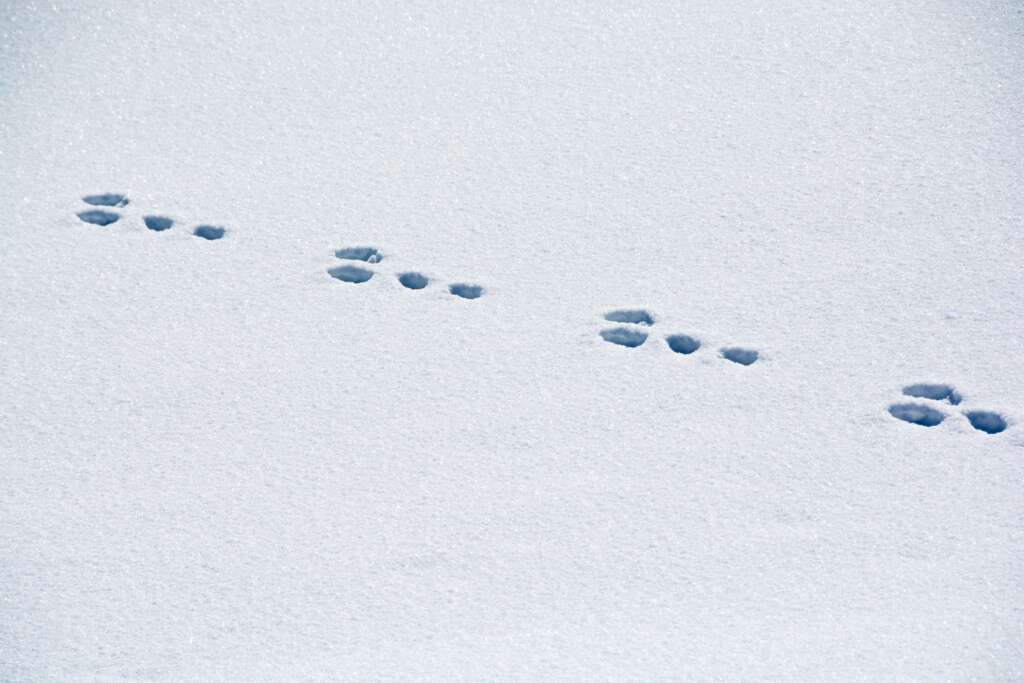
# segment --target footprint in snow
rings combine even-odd
[[[672,351],[679,354],[688,355],[693,353],[700,349],[701,343],[699,339],[685,334],[674,334],[666,336],[666,343]]]
[[[377,248],[373,247],[360,246],[358,247],[347,247],[336,250],[335,255],[338,259],[362,261],[368,263],[378,263],[383,260],[383,256]]]
[[[720,350],[721,356],[727,360],[745,366],[751,365],[757,361],[759,357],[759,353],[755,350],[738,347],[727,347]]]
[[[121,214],[105,209],[88,209],[77,213],[78,218],[86,223],[103,227],[113,224],[121,218]],[[86,204],[92,206],[117,208],[126,206],[128,202],[126,195],[115,193],[101,193],[97,194],[87,195],[80,198]]]
[[[87,204],[95,206],[118,207],[125,207],[128,203],[128,199],[125,195],[114,193],[100,193],[102,194],[87,195],[82,197],[82,201]]]
[[[966,411],[965,415],[972,427],[988,434],[997,434],[1005,430],[1008,425],[1006,419],[1001,415],[995,412],[989,411],[978,410],[974,411]]]
[[[635,348],[640,346],[647,340],[648,334],[641,330],[637,330],[624,327],[617,327],[600,331],[600,336],[606,341],[613,344],[629,348]]]
[[[372,271],[353,265],[343,265],[331,268],[327,271],[330,276],[343,282],[358,284],[369,281],[375,275]]]
[[[655,326],[656,318],[650,311],[640,308],[610,310],[602,316],[605,321],[619,323],[619,327],[608,328],[599,332],[600,337],[609,343],[630,348],[642,346],[648,338],[648,333],[644,328]],[[675,333],[665,336],[665,343],[672,352],[686,356],[693,354],[700,350],[704,344],[698,337],[683,333]],[[721,357],[744,366],[751,365],[759,359],[758,351],[736,347],[727,347],[720,350]]]
[[[81,197],[83,202],[91,206],[102,207],[109,207],[100,209],[88,209],[77,213],[78,218],[86,223],[99,226],[108,226],[120,220],[123,215],[110,210],[110,208],[124,208],[130,203],[126,195],[118,193],[99,193]],[[163,215],[148,214],[142,216],[142,222],[146,229],[150,231],[160,233],[171,229],[175,223],[174,219]],[[209,241],[218,240],[225,236],[226,231],[223,227],[208,225],[198,225],[193,230],[193,235]]]
[[[374,276],[374,272],[365,267],[348,263],[326,269],[329,275],[339,281],[354,284],[359,284],[367,282]],[[383,255],[376,247],[368,246],[356,246],[352,247],[345,247],[335,250],[335,257],[344,261],[355,261],[368,264],[375,264],[383,260]]]
[[[368,267],[382,262],[385,256],[378,247],[370,246],[350,246],[336,249],[334,255],[339,260],[361,262],[367,266],[348,264],[336,266],[327,269],[327,273],[332,277],[343,282],[358,284],[364,283],[372,279],[375,273]],[[431,279],[420,271],[404,271],[396,274],[396,278],[402,287],[409,290],[423,290],[431,283]],[[449,285],[448,290],[455,297],[471,300],[480,298],[486,290],[480,285],[459,282]]]
[[[912,403],[907,402],[890,405],[888,411],[896,419],[913,424],[932,428],[942,423],[947,418],[947,414],[932,405],[924,403]],[[961,393],[952,385],[941,383],[918,383],[903,386],[902,395],[937,403],[946,403],[953,406],[959,406],[964,399]],[[966,410],[963,414],[973,428],[987,434],[997,434],[1007,429],[1009,423],[1000,413],[986,410]]]
[[[160,232],[170,229],[174,223],[173,219],[164,216],[148,215],[143,217],[144,224],[149,231]]]
[[[424,275],[418,272],[406,272],[398,275],[398,280],[403,287],[414,290],[420,290],[425,288],[429,283],[429,279]]]
[[[196,236],[209,241],[215,241],[223,238],[226,232],[226,231],[223,227],[208,225],[199,225],[193,230],[193,234]]]
[[[643,309],[620,309],[608,312],[604,315],[604,319],[610,322],[632,324],[647,326],[652,326],[655,322],[654,316],[649,312]]]
[[[599,336],[605,341],[612,344],[628,348],[636,348],[644,344],[648,337],[648,332],[640,328],[653,326],[656,318],[648,311],[644,309],[615,309],[604,314],[603,319],[609,322],[622,324],[621,326],[604,329],[599,332]],[[637,327],[628,327],[624,325],[632,325]]]
[[[104,210],[94,209],[80,212],[77,214],[78,218],[84,222],[102,227],[117,222],[121,217],[119,214]]]
[[[897,419],[910,423],[927,427],[932,427],[942,423],[946,417],[944,413],[931,407],[922,404],[906,403],[892,404],[889,408],[890,414]]]
[[[77,213],[78,217],[82,222],[103,227],[121,221],[121,214],[104,209],[87,209]],[[123,195],[119,195],[115,193],[102,193],[98,195],[87,195],[81,200],[90,206],[97,206],[119,208],[128,205],[128,198]]]
[[[471,300],[479,298],[483,294],[484,290],[481,286],[473,284],[461,283],[457,283],[449,285],[449,292],[459,298]]]
[[[918,383],[905,386],[902,390],[903,395],[917,398],[921,398],[939,401],[947,401],[952,405],[959,405],[962,400],[962,398],[955,388],[947,384]]]

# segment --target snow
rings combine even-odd
[[[107,2],[9,4],[0,14],[0,256],[0,495],[0,679],[16,681],[447,679],[1019,679],[1024,677],[1023,526],[1024,274],[1024,15],[1014,3],[757,2],[480,4]],[[931,428],[897,419],[890,408],[909,403],[944,415]],[[903,392],[912,386],[948,386],[961,404]],[[651,326],[606,322],[610,311],[646,311]],[[619,326],[645,343],[625,348],[601,337]],[[337,258],[338,249],[373,247],[365,263]],[[701,342],[692,354],[669,348],[672,334]],[[722,357],[732,347],[758,353],[749,366]],[[193,234],[201,226],[225,230],[219,240]],[[453,295],[459,285],[481,288],[477,299]],[[398,280],[408,272],[426,279],[420,290]],[[146,216],[173,221],[155,231]]]

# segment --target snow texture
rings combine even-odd
[[[1017,2],[742,1],[738,2],[249,3],[60,1],[7,3],[0,17],[0,256],[0,483],[0,681],[689,680],[1019,680],[1024,678],[1024,368],[1024,16]],[[908,422],[889,407],[909,402],[946,415],[932,428]],[[600,336],[617,325],[659,341],[626,350]],[[911,395],[901,393],[916,382],[955,387],[963,401]],[[602,320],[625,305],[651,313],[650,327]],[[374,244],[385,260],[337,260],[336,248]],[[680,357],[663,338],[691,334],[702,348]],[[759,354],[746,368],[720,355],[735,346]],[[431,286],[412,292],[397,276],[430,272]],[[451,295],[453,282],[484,287],[474,302]],[[200,224],[226,229],[215,243],[192,235]],[[168,230],[148,229],[144,216],[174,217]]]

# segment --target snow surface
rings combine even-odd
[[[6,681],[450,679],[1019,679],[1024,677],[1024,321],[1024,11],[1017,2],[787,1],[660,3],[136,3],[63,1],[0,7],[0,354],[0,678]],[[645,344],[630,349],[603,340],[609,311],[640,309],[654,316]],[[124,194],[118,221],[102,227],[77,218],[101,194]],[[909,401],[945,413],[934,428],[900,421],[888,409]],[[911,384],[949,384],[963,404],[902,395]],[[992,410],[1008,422],[998,435],[973,429],[964,413]],[[376,247],[380,262],[339,261],[336,249]],[[374,272],[364,283],[338,281],[327,272],[344,265]],[[701,341],[694,354],[674,353],[664,339],[678,333]],[[721,357],[732,346],[759,353],[748,367]],[[454,297],[451,284],[482,286],[479,299]],[[215,242],[192,234],[201,224],[226,229]],[[429,285],[413,291],[396,279],[420,272]],[[168,230],[146,229],[145,215],[172,219]]]

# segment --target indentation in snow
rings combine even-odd
[[[483,289],[481,286],[462,283],[457,283],[449,286],[449,291],[454,295],[466,299],[477,299],[482,295]]]
[[[128,200],[125,195],[114,193],[100,193],[102,194],[89,195],[82,197],[82,201],[88,204],[96,206],[121,207],[128,204]]]
[[[653,315],[647,311],[642,309],[622,309],[609,312],[604,316],[605,320],[612,322],[634,324],[650,326],[655,322]]]
[[[619,327],[601,331],[600,336],[606,341],[618,345],[630,348],[634,348],[643,344],[649,335],[645,332],[623,327]]]
[[[225,228],[207,225],[202,225],[195,228],[194,233],[197,236],[207,240],[219,240],[225,235]]]
[[[907,403],[890,405],[889,411],[892,416],[900,420],[914,424],[929,427],[935,426],[941,423],[945,418],[945,414],[929,406],[919,404]]]
[[[369,280],[373,277],[373,272],[364,268],[350,265],[344,265],[332,268],[327,271],[330,276],[341,281],[351,283],[363,283]]]
[[[952,385],[944,384],[919,383],[906,386],[902,389],[902,394],[917,398],[923,398],[940,401],[944,400],[948,400],[950,404],[957,405],[961,402],[962,398]]]
[[[670,349],[677,353],[686,355],[691,354],[698,350],[702,343],[697,339],[688,335],[682,334],[674,334],[666,337],[666,342]]]
[[[158,232],[166,230],[173,226],[174,221],[168,217],[152,215],[143,216],[143,220],[146,226],[149,230]]]
[[[100,226],[105,226],[114,223],[120,219],[120,215],[109,211],[101,210],[87,210],[77,214],[80,219],[84,222]]]
[[[428,284],[429,281],[427,277],[417,272],[407,272],[399,275],[398,278],[399,281],[405,288],[417,290],[425,288]]]
[[[377,248],[364,246],[357,247],[347,247],[336,250],[335,254],[338,259],[355,260],[371,263],[377,263],[381,261],[383,257]]]
[[[989,434],[996,434],[1004,431],[1007,427],[1007,423],[1005,419],[997,413],[989,411],[969,411],[964,414],[974,428]]]
[[[730,361],[746,366],[753,364],[758,359],[759,355],[757,351],[738,347],[728,347],[721,349],[721,356]]]

